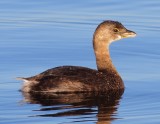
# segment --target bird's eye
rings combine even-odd
[[[119,29],[115,28],[112,30],[115,32],[119,32]]]

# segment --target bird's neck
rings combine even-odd
[[[112,61],[110,55],[109,48],[110,42],[102,41],[94,41],[94,50],[95,52],[96,60],[98,71],[103,72],[111,73],[114,74],[118,74],[118,71],[117,73],[116,69],[112,63]],[[94,40],[96,40],[95,38]]]

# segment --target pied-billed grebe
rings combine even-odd
[[[26,78],[18,78],[24,81],[24,84],[21,90],[24,92],[77,92],[104,92],[110,90],[115,90],[124,89],[124,84],[120,76],[112,63],[109,52],[109,45],[114,41],[119,40],[123,38],[132,37],[136,36],[136,33],[127,29],[120,23],[116,21],[113,21],[107,20],[98,25],[94,34],[93,39],[93,46],[96,58],[96,61],[98,70],[96,70],[84,67],[76,66],[66,66],[56,67],[48,70],[35,76]]]

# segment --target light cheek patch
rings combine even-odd
[[[114,42],[118,40],[122,39],[122,36],[118,35],[116,39],[112,40],[110,40],[110,43]]]
[[[123,39],[122,38],[119,34],[117,40]]]
[[[116,41],[122,39],[122,36],[118,35],[116,39],[114,40]]]

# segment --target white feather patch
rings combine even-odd
[[[36,85],[38,82],[39,81],[31,81],[24,78],[23,78],[19,77],[21,78],[17,78],[15,79],[24,81],[23,84],[22,89],[21,87],[22,92],[30,92],[32,90],[32,86]]]

